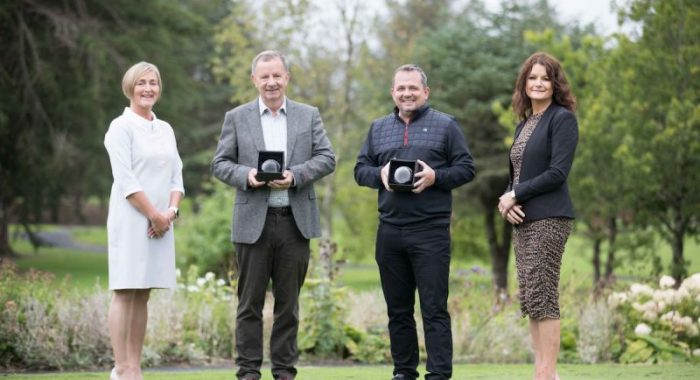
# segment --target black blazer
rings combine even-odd
[[[575,116],[572,112],[556,103],[552,103],[542,116],[526,145],[523,155],[519,180],[519,184],[515,186],[515,196],[518,203],[522,205],[525,215],[524,222],[553,217],[574,218],[573,204],[570,197],[567,184],[567,178],[572,165],[578,139],[578,124]],[[510,168],[510,179],[507,192],[513,189],[513,167],[509,158]],[[515,134],[516,139],[522,130],[524,121],[517,126]]]

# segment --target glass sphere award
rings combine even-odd
[[[415,160],[410,160],[394,159],[390,161],[389,168],[389,187],[396,191],[412,191],[414,186],[416,169],[418,164]]]
[[[284,156],[284,151],[258,151],[258,165],[257,169],[258,171],[255,177],[257,181],[265,182],[283,178]]]

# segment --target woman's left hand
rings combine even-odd
[[[502,195],[499,199],[498,210],[502,217],[506,218],[508,211],[516,204],[516,200],[514,197],[514,192],[510,191]]]

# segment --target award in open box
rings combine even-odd
[[[255,177],[257,181],[265,182],[285,178],[283,177],[284,159],[284,151],[258,151],[258,162],[257,173]]]
[[[389,176],[388,180],[390,188],[396,191],[412,191],[414,187],[415,177],[416,170],[420,167],[415,160],[394,159],[390,161],[389,168]]]

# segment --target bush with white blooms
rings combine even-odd
[[[624,342],[621,347],[619,361],[630,363],[640,362],[653,363],[680,361],[700,362],[700,273],[696,273],[682,281],[679,288],[673,278],[665,275],[660,278],[657,288],[644,284],[633,283],[627,291],[612,293],[608,300],[609,304],[620,312],[620,326],[624,334]]]

